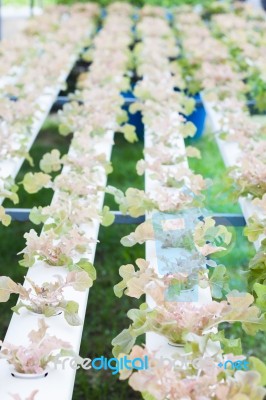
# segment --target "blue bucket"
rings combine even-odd
[[[128,117],[129,117],[128,123],[135,126],[138,139],[142,141],[144,140],[144,125],[142,121],[142,113],[139,111],[134,114],[129,113],[129,108],[130,104],[134,102],[136,98],[133,93],[134,92],[128,91],[126,92],[122,92],[121,95],[125,98],[125,102],[122,108],[124,110],[128,113]]]
[[[196,107],[194,111],[191,115],[184,117],[189,121],[193,123],[196,126],[197,130],[193,138],[194,139],[199,139],[202,135],[204,131],[206,118],[206,112],[199,93],[194,96],[196,103]],[[129,118],[128,123],[134,125],[136,128],[136,133],[140,141],[144,141],[144,125],[142,121],[142,115],[139,111],[134,114],[129,114],[129,107],[131,103],[133,103],[136,98],[131,91],[121,93],[125,100],[125,102],[122,108],[128,113]]]
[[[203,134],[205,126],[206,116],[206,112],[200,95],[199,93],[194,96],[194,98],[196,102],[196,107],[193,113],[188,116],[186,116],[187,121],[191,122],[196,126],[197,130],[193,138],[194,139],[199,139]]]

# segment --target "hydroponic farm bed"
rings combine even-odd
[[[0,399],[33,400],[91,398],[84,395],[76,396],[74,388],[76,372],[82,369],[94,374],[100,369],[127,381],[138,397],[148,400],[222,400],[263,400],[266,395],[266,353],[257,357],[244,354],[241,343],[248,337],[257,337],[266,331],[266,175],[265,143],[266,119],[253,117],[266,111],[265,55],[266,37],[266,15],[242,3],[198,7],[182,6],[168,9],[152,6],[137,8],[129,4],[116,2],[104,10],[92,3],[49,7],[43,14],[28,21],[27,29],[13,42],[6,40],[1,44],[0,109],[0,220],[5,230],[12,229],[13,220],[31,221],[33,227],[25,235],[25,247],[20,249],[20,268],[26,268],[24,283],[12,279],[12,273],[0,276],[0,299],[2,310],[10,298],[18,299],[12,308],[13,313],[0,351]],[[120,238],[126,257],[124,265],[117,265],[113,292],[121,301],[132,305],[124,319],[124,329],[112,339],[113,354],[106,358],[100,354],[95,359],[79,354],[90,288],[97,280],[96,248],[100,254],[105,245],[98,239],[100,224],[108,231],[112,224],[134,224],[134,231]],[[192,170],[189,158],[195,166],[201,157],[198,144],[203,141],[205,115],[226,167],[219,198],[227,194],[228,210],[231,202],[239,202],[243,214],[215,213],[207,207],[214,185],[213,181]],[[108,175],[112,176],[112,149],[119,134],[132,146],[132,157],[137,140],[143,141],[143,158],[136,163],[136,174],[143,176],[144,190],[127,185],[126,191],[109,184]],[[69,144],[68,153],[59,146],[44,154],[36,167],[29,152],[50,112],[59,122],[59,132]],[[233,227],[242,225],[247,239],[254,244],[254,254],[245,273],[233,271],[238,281],[237,290],[230,274],[232,266],[220,263],[226,254],[238,251]],[[20,191],[34,196],[45,189],[53,193],[51,204],[43,206],[37,203],[31,209],[13,208],[10,202],[20,205]],[[105,205],[105,194],[111,195],[119,211]],[[31,169],[21,178],[17,178],[26,159]],[[145,247],[145,258],[138,258],[139,245]],[[98,399],[119,398],[105,393]],[[89,314],[100,312],[96,307],[89,309]],[[237,337],[229,331],[236,328],[239,333]],[[125,398],[133,398],[131,388]],[[109,263],[115,263],[110,250]],[[88,343],[88,354],[95,351]],[[117,318],[115,309],[109,319]],[[127,167],[121,163],[121,172]]]

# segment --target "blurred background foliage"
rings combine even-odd
[[[200,0],[202,1],[196,0],[133,0],[129,1],[125,0],[120,0],[120,2],[125,3],[129,3],[135,6],[140,7],[144,6],[145,4],[157,6],[169,7],[182,5],[186,4],[193,5],[201,4],[203,6],[207,6],[214,2],[211,0]],[[78,2],[88,2],[88,0],[41,0],[43,1],[37,0],[33,0],[35,6],[44,6],[52,4],[65,4],[69,5]],[[3,0],[3,5],[17,5],[26,6],[30,4],[30,0]],[[105,7],[117,0],[90,0],[90,2],[95,2],[103,7]]]
[[[214,1],[210,0],[201,0],[199,3],[199,0],[134,0],[128,1],[124,0],[120,0],[120,1],[125,3],[129,3],[133,5],[141,7],[147,4],[150,5],[168,7],[182,5],[186,4],[195,5],[200,3],[202,5],[208,4]],[[94,2],[98,3],[99,4],[104,7],[116,1],[114,0],[95,0]],[[64,4],[70,4],[77,1],[73,0],[57,0],[57,3]],[[87,0],[81,0],[79,1],[86,2],[88,1]]]

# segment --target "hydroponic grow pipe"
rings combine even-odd
[[[221,224],[227,226],[242,227],[246,225],[245,219],[242,214],[217,213],[213,215],[213,217],[217,224]],[[12,217],[12,220],[24,222],[29,220],[29,215],[32,209],[24,208],[5,208],[5,212]],[[119,224],[138,224],[143,223],[146,217],[142,216],[135,218],[128,215],[125,215],[118,211],[110,211],[114,214],[115,218],[114,223]]]
[[[55,111],[62,108],[63,106],[71,101],[68,97],[69,96],[58,96],[54,104],[53,105],[52,110]],[[129,105],[135,102],[137,99],[133,97],[127,96],[123,96],[125,101],[124,105]],[[248,100],[246,103],[247,106],[255,106],[256,104],[255,100]],[[196,106],[200,106],[204,105],[201,99],[200,98],[195,100],[196,104]],[[82,101],[79,101],[80,104],[82,104]]]

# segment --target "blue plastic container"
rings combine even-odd
[[[206,112],[200,95],[199,93],[194,96],[194,98],[196,101],[196,107],[194,111],[191,115],[187,116],[186,117],[187,121],[191,122],[196,126],[197,130],[193,138],[194,139],[199,139],[202,135],[204,131],[206,118]]]
[[[129,117],[128,123],[135,126],[136,128],[136,133],[139,140],[143,141],[144,139],[144,125],[142,121],[142,113],[138,111],[134,114],[129,113],[129,106],[134,102],[136,98],[133,93],[134,92],[129,91],[127,92],[123,92],[121,93],[122,95],[125,99],[126,100],[122,108],[128,113],[128,117]]]
[[[203,104],[201,98],[200,94],[196,94],[194,97],[196,101],[196,107],[194,112],[190,115],[184,117],[195,125],[197,129],[196,133],[192,139],[199,139],[202,135],[204,131],[206,118],[206,112]],[[144,125],[142,121],[142,115],[139,111],[134,114],[129,114],[129,106],[133,103],[136,98],[131,91],[121,93],[125,99],[125,103],[122,108],[128,113],[129,118],[128,123],[134,125],[136,128],[136,133],[140,141],[144,141]]]

